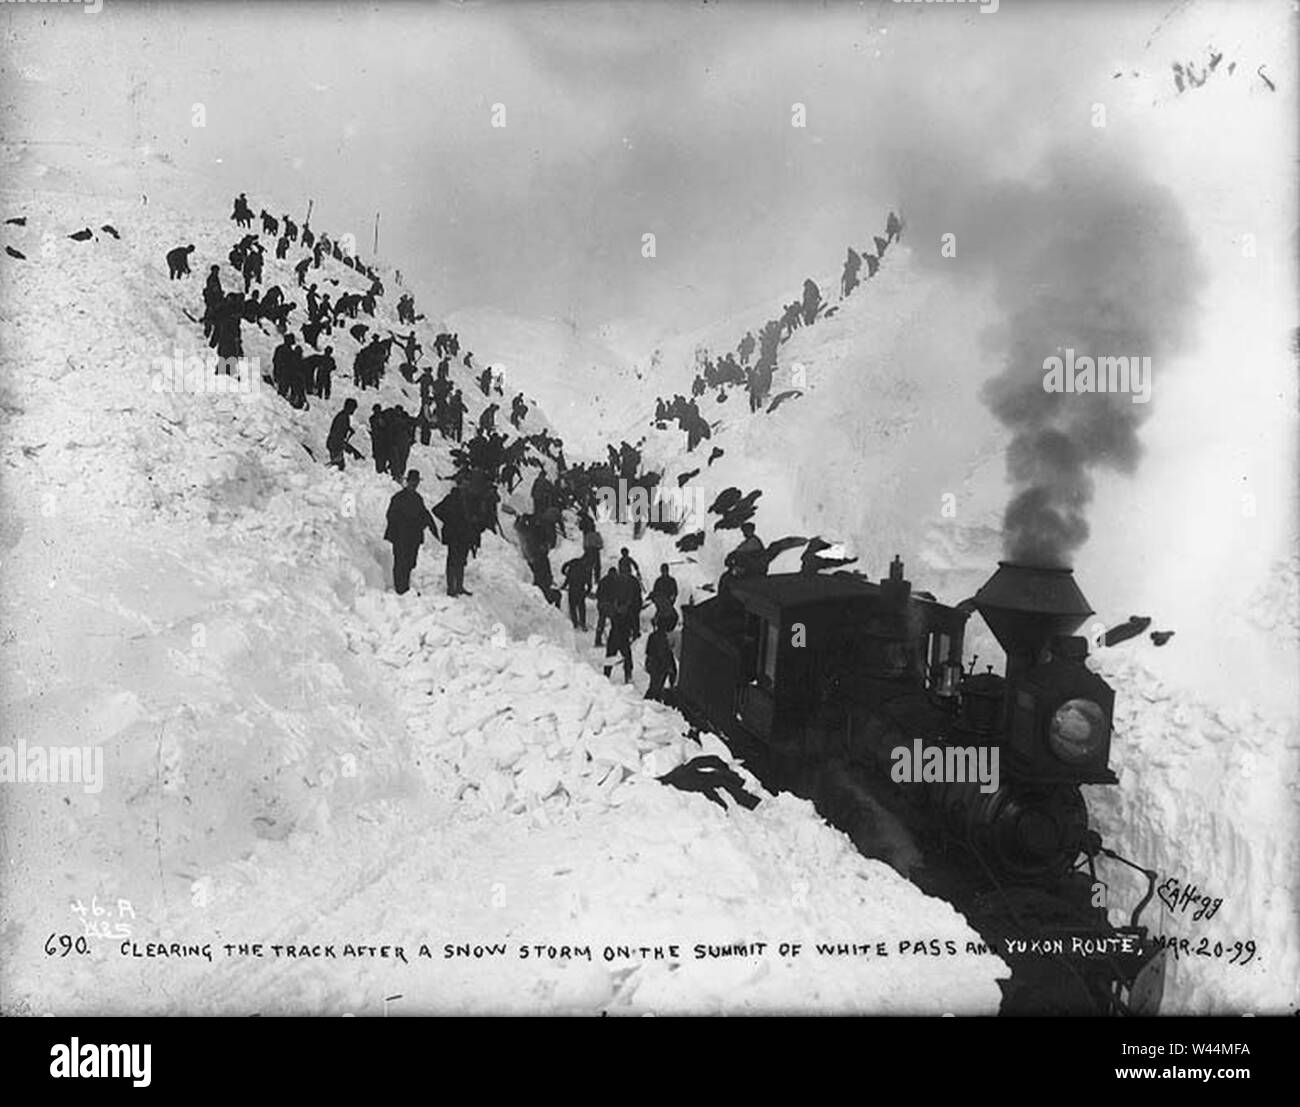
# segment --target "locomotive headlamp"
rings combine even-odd
[[[1065,701],[1052,715],[1048,731],[1049,746],[1054,754],[1063,761],[1073,765],[1085,762],[1095,755],[1106,737],[1108,728],[1105,713],[1097,703],[1088,699],[1076,698]]]

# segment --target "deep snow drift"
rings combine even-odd
[[[157,359],[207,351],[195,322],[202,276],[238,236],[230,223],[76,190],[3,193],[4,212],[28,217],[5,238],[28,258],[7,264],[3,284],[4,525],[3,746],[89,746],[103,750],[105,785],[18,783],[4,786],[3,989],[7,1011],[42,1013],[380,1013],[387,1000],[403,1011],[726,1011],[995,1012],[1006,968],[997,957],[966,950],[978,937],[952,908],[923,894],[885,865],[864,859],[804,801],[767,795],[753,812],[665,787],[652,778],[698,752],[726,753],[716,738],[687,739],[681,717],[639,697],[645,673],[631,689],[606,681],[560,615],[541,601],[514,546],[489,534],[467,577],[472,600],[444,598],[438,546],[426,546],[408,596],[392,595],[382,516],[395,485],[365,461],[340,473],[321,464],[327,421],[352,392],[350,337],[334,334],[340,365],[332,401],[296,412],[259,381],[252,396],[156,392]],[[451,468],[442,443],[412,451],[432,503]],[[196,242],[191,279],[168,282],[161,257],[179,242]],[[269,367],[273,339],[245,325],[245,351]],[[283,264],[268,258],[266,281],[294,291],[293,254]],[[150,944],[209,947],[213,956],[150,957]],[[697,959],[693,947],[760,943],[765,949]],[[870,943],[858,957],[817,954],[815,942]],[[392,369],[378,398],[387,405],[412,394]],[[89,934],[89,952],[60,954],[56,936]],[[70,231],[109,223],[121,234],[72,242]],[[465,369],[455,369],[475,418],[483,401]],[[329,261],[323,274],[354,288],[357,276]],[[899,951],[937,938],[942,955]],[[445,943],[470,945],[469,957],[444,957]],[[391,280],[379,321],[393,326]],[[524,961],[519,946],[556,946]]]
[[[1190,943],[1170,964],[1165,1009],[1171,1012],[1289,1011],[1300,1005],[1300,754],[1297,448],[1295,245],[1293,157],[1291,98],[1270,95],[1253,70],[1276,53],[1264,23],[1224,35],[1225,8],[1208,4],[1168,23],[1140,56],[1119,60],[1112,110],[1141,132],[1152,171],[1181,201],[1209,275],[1192,348],[1160,367],[1136,476],[1098,472],[1090,540],[1075,563],[1075,577],[1097,613],[1084,629],[1092,638],[1136,612],[1175,634],[1163,647],[1145,637],[1094,651],[1094,663],[1118,691],[1112,760],[1120,787],[1087,789],[1093,824],[1116,851],[1159,872],[1164,895],[1192,886],[1223,904],[1210,918],[1154,899],[1143,919],[1158,933]],[[778,300],[688,334],[665,334],[657,343],[622,343],[614,325],[589,338],[618,352],[592,376],[582,338],[495,317],[485,340],[508,358],[533,350],[532,374],[520,386],[594,397],[581,422],[585,436],[645,440],[646,467],[663,471],[665,486],[698,469],[686,485],[706,505],[725,488],[762,489],[756,520],[763,539],[817,535],[842,543],[869,577],[881,577],[894,553],[904,556],[912,582],[952,604],[974,593],[1002,554],[1006,432],[990,415],[978,394],[989,370],[980,338],[998,311],[987,286],[952,282],[916,258],[920,244],[905,231],[875,276],[841,303],[838,258],[811,275],[837,313],[799,330],[781,346],[773,391],[801,391],[770,414],[750,416],[743,389],[707,392],[698,402],[714,433],[690,454],[678,426],[650,426],[655,396],[689,395],[699,355],[732,352],[741,336],[781,313]],[[708,534],[702,550],[682,555],[669,537],[653,534],[634,551],[641,563],[674,560],[687,597],[716,579],[738,535],[712,531],[718,517],[706,514],[682,528]],[[1177,91],[1169,60],[1207,57],[1208,41],[1227,52],[1222,69],[1204,84]],[[1112,921],[1123,922],[1143,892],[1131,870],[1110,863]],[[976,618],[969,627],[968,658],[1000,665],[1001,651]],[[884,231],[883,206],[845,234],[855,246]],[[1260,951],[1247,965],[1229,960],[1246,942]],[[796,298],[804,273],[787,273],[785,300]],[[797,551],[775,561],[774,572],[797,568]],[[1215,156],[1204,154],[1203,135],[1215,135]]]

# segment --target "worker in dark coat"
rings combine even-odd
[[[743,541],[726,557],[726,564],[736,580],[749,576],[767,575],[767,559],[764,555],[765,547],[762,541],[756,536],[756,529],[753,523],[745,522],[741,527]]]
[[[646,643],[645,666],[651,682],[644,698],[666,703],[665,685],[672,686],[676,684],[677,676],[677,665],[665,622],[656,617],[653,629]]]
[[[388,469],[390,452],[389,447],[389,438],[388,415],[379,404],[374,404],[368,421],[374,464],[377,473],[383,473]]]
[[[229,292],[215,308],[213,314],[213,332],[209,343],[215,347],[218,357],[224,359],[242,357],[244,353],[242,343],[242,315],[243,297],[237,292]]]
[[[337,367],[333,354],[333,345],[327,345],[324,353],[315,355],[307,361],[311,365],[309,378],[314,394],[321,398],[327,399],[331,398],[332,373]]]
[[[859,285],[859,274],[862,264],[862,256],[851,245],[848,249],[841,280],[842,295],[846,297]]]
[[[578,522],[582,533],[583,555],[590,565],[590,573],[592,581],[599,581],[601,577],[601,551],[603,547],[603,539],[596,528],[594,520],[588,515],[584,514]]]
[[[355,429],[351,426],[351,416],[357,406],[355,399],[349,398],[333,419],[327,438],[326,445],[329,456],[329,464],[344,470],[344,451],[351,452],[358,460],[362,456],[348,441]]]
[[[296,343],[295,335],[288,333],[287,340],[291,345],[291,354],[288,361],[286,374],[288,385],[288,398],[291,405],[299,409],[307,407],[308,378],[304,352]]]
[[[425,529],[438,539],[436,524],[418,491],[421,474],[412,468],[407,475],[405,486],[392,497],[387,512],[387,525],[384,537],[393,547],[393,575],[395,592],[400,595],[408,591],[411,573],[416,564]]]
[[[189,256],[195,249],[194,244],[181,247],[177,247],[169,251],[166,255],[166,259],[169,271],[169,279],[176,279],[183,276],[190,275]]]
[[[610,566],[605,576],[600,579],[596,589],[597,611],[598,616],[595,640],[595,645],[600,646],[604,644],[605,631],[612,611],[617,588],[618,571],[615,566]]]
[[[278,347],[274,350],[272,375],[278,392],[282,397],[288,397],[290,393],[291,379],[294,370],[295,356],[301,359],[301,352],[296,350],[295,345],[296,340],[294,334],[288,333]]]
[[[586,608],[586,601],[591,585],[591,566],[584,557],[578,557],[568,561],[560,568],[567,596],[569,614],[573,628],[587,631]]]
[[[451,397],[448,405],[450,433],[453,440],[458,443],[462,441],[463,433],[464,417],[468,410],[461,391],[458,387]]]
[[[620,549],[620,556],[618,562],[618,568],[620,572],[624,572],[640,581],[640,576],[639,567],[635,561],[630,555],[628,548],[624,547]]]
[[[662,564],[660,574],[655,580],[648,597],[655,605],[656,609],[655,622],[666,611],[672,611],[675,606],[678,594],[678,584],[670,574],[668,564]]]
[[[621,571],[614,574],[611,588],[612,596],[609,613],[609,633],[607,638],[604,671],[606,678],[610,675],[613,665],[613,657],[622,656],[625,683],[631,683],[633,666],[630,648],[635,637],[639,636],[639,612],[641,600],[640,586],[630,573]]]
[[[400,481],[415,440],[415,422],[405,409],[396,405],[388,411],[389,445],[389,470],[395,479]]]
[[[476,543],[478,535],[465,488],[462,482],[458,482],[453,488],[433,510],[434,515],[443,523],[443,539],[447,552],[445,576],[446,580],[446,591],[449,596],[472,595],[464,587],[464,573],[471,547]]]

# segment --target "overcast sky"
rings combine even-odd
[[[974,5],[709,3],[556,4],[270,3],[143,4],[107,0],[92,16],[73,6],[4,5],[3,139],[86,140],[114,148],[147,145],[215,186],[206,203],[245,188],[256,204],[271,195],[300,215],[314,196],[320,229],[353,232],[368,255],[375,212],[381,213],[381,258],[403,269],[444,310],[489,305],[511,313],[569,319],[585,330],[620,319],[641,327],[694,326],[740,308],[794,297],[804,273],[834,271],[849,243],[864,247],[891,206],[921,205],[928,180],[985,189],[1000,173],[1026,171],[1048,145],[1092,142],[1087,111],[1098,95],[1118,96],[1110,74],[1183,7],[1184,3],[1033,3],[1004,0],[992,15]],[[641,257],[644,233],[656,234],[656,258]],[[791,126],[795,103],[806,106],[807,127]],[[192,126],[193,104],[205,105],[206,127]],[[491,126],[494,104],[505,105],[505,128]],[[1109,139],[1119,147],[1133,139],[1112,125]]]

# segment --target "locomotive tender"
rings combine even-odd
[[[1086,665],[1087,643],[1072,633],[1093,613],[1069,570],[1003,563],[972,599],[951,607],[911,588],[897,556],[879,584],[854,573],[761,575],[742,578],[703,603],[684,608],[678,696],[687,715],[721,734],[767,787],[807,796],[868,855],[882,857],[923,887],[952,901],[1001,953],[1007,937],[1056,940],[1125,938],[1123,955],[1092,962],[1044,961],[1015,963],[1003,1011],[1155,1013],[1163,991],[1164,958],[1137,923],[1145,898],[1125,928],[1112,928],[1096,895],[1096,855],[1118,858],[1090,828],[1080,784],[1117,785],[1109,764],[1114,690]],[[1006,652],[1006,674],[964,672],[962,662],[965,625],[977,611]]]

